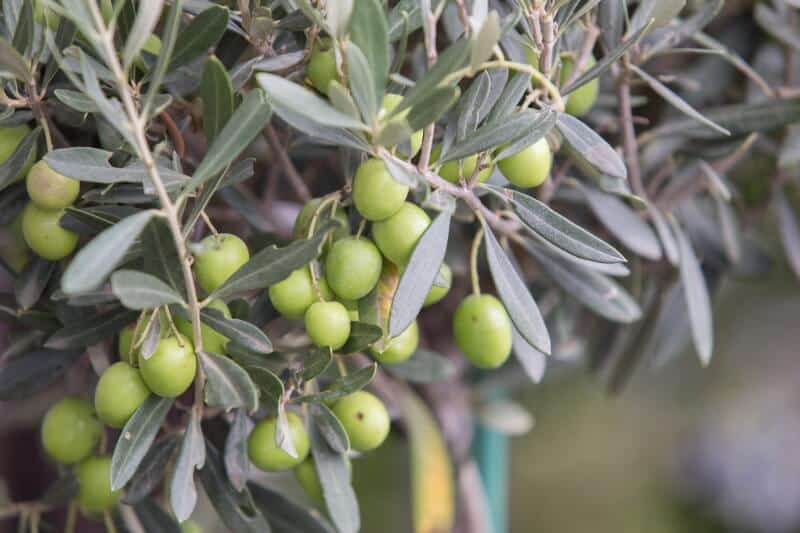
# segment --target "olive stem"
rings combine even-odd
[[[333,354],[333,352],[331,349],[331,354],[335,357],[337,364],[338,370],[341,376],[346,376],[348,373],[347,367],[345,363],[343,358],[338,354]]]
[[[111,511],[107,510],[103,512],[104,524],[105,528],[108,533],[117,533],[117,530],[113,520],[113,515],[112,517]]]
[[[360,239],[366,227],[367,220],[362,218],[362,219],[359,224],[355,238]]]
[[[482,226],[476,233],[473,239],[470,254],[470,273],[472,286],[472,290],[475,295],[481,295],[478,268],[477,261],[478,263],[478,255],[484,231]]]
[[[201,218],[202,218],[209,229],[216,239],[219,239],[219,233],[218,231],[208,216],[204,209],[200,213]]]
[[[69,503],[65,525],[64,533],[74,533],[77,521],[77,504],[74,500]]]

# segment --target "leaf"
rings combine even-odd
[[[177,292],[183,296],[185,290],[180,259],[170,230],[165,220],[161,219],[156,219],[147,225],[141,236],[143,248],[149,251],[143,257],[145,270],[165,282]]]
[[[600,39],[607,50],[611,50],[615,48],[621,40],[627,16],[627,5],[626,0],[607,0],[600,3],[597,10],[598,26],[603,30],[600,34]]]
[[[273,352],[272,343],[263,331],[254,325],[243,320],[235,319],[230,319],[224,316],[221,311],[214,309],[206,308],[201,311],[201,320],[213,329],[243,347],[255,353],[268,354]]]
[[[112,311],[99,312],[89,318],[70,323],[54,332],[45,342],[45,347],[53,349],[64,349],[83,348],[99,342],[113,335],[135,320],[136,314],[129,310],[120,308]]]
[[[367,123],[373,123],[378,112],[379,104],[372,72],[364,54],[358,46],[353,43],[348,43],[345,51],[347,64],[347,72],[353,97],[357,105],[363,119]],[[370,0],[360,0],[363,1],[372,1]]]
[[[31,308],[39,301],[57,268],[57,263],[48,261],[37,256],[31,258],[27,263],[24,268],[15,281],[14,286],[14,291],[16,299],[22,310],[27,310]]]
[[[169,463],[179,441],[175,435],[166,437],[152,445],[142,461],[141,466],[130,480],[122,498],[123,502],[130,505],[136,504],[144,500],[152,493],[164,477]]]
[[[224,284],[214,291],[210,298],[224,298],[250,290],[266,288],[286,278],[295,270],[307,264],[318,256],[321,252],[322,245],[329,231],[339,226],[337,221],[331,220],[321,226],[312,238],[293,242],[282,249],[272,245],[260,251],[230,277]]]
[[[26,82],[32,81],[32,74],[25,60],[15,48],[5,39],[0,36],[0,71],[5,71],[16,79]]]
[[[124,487],[134,475],[142,461],[145,457],[162,423],[171,407],[173,402],[173,398],[162,398],[155,395],[150,395],[135,412],[124,426],[114,449],[111,462],[111,490],[118,490]]]
[[[198,14],[177,37],[169,63],[168,71],[172,71],[205,53],[217,43],[224,33],[229,20],[229,10],[220,6],[212,6]]]
[[[559,113],[556,125],[566,142],[579,157],[600,171],[613,177],[627,179],[627,169],[621,157],[600,135],[578,119],[566,113]]]
[[[305,395],[297,398],[298,402],[330,403],[352,393],[360,390],[367,386],[373,379],[377,370],[377,364],[374,363],[368,366],[363,367],[353,372],[334,380],[326,389],[316,394]]]
[[[281,492],[273,490],[267,487],[249,482],[248,487],[257,506],[268,517],[267,519],[276,533],[335,533],[334,529],[320,516],[318,512],[301,507],[285,497]]]
[[[229,530],[238,533],[270,533],[271,529],[264,516],[254,503],[249,490],[246,486],[240,491],[236,491],[226,478],[222,457],[212,444],[207,443],[206,450],[207,454],[205,466],[199,472],[199,476],[209,499],[222,521]]]
[[[673,0],[666,2],[659,0],[645,0],[640,3],[630,22],[630,28],[637,30],[649,24],[652,19],[652,29],[664,26],[677,16],[686,4],[686,0]]]
[[[173,471],[169,489],[170,503],[177,520],[182,523],[191,516],[197,501],[197,493],[194,482],[194,470],[202,468],[205,462],[206,449],[201,426],[201,415],[199,410],[192,408],[190,420],[183,436],[179,454]]]
[[[455,519],[455,487],[453,479],[453,469],[446,443],[437,423],[428,408],[414,392],[409,390],[402,397],[404,418],[408,434],[411,470],[412,523],[415,533],[424,533],[438,531],[452,531]]]
[[[710,361],[713,350],[713,325],[710,298],[708,290],[699,262],[696,257],[689,240],[676,221],[672,225],[678,245],[680,258],[680,269],[681,283],[686,300],[687,308],[694,344],[702,363],[705,367]]]
[[[430,383],[436,383],[448,380],[456,374],[456,366],[447,358],[435,352],[423,349],[419,349],[408,359],[398,364],[382,365],[382,368],[391,374],[403,380],[413,383],[425,384]]]
[[[409,128],[413,131],[417,131],[432,123],[440,119],[455,103],[460,95],[460,89],[457,87],[439,87],[432,90],[416,104],[411,108],[407,116]]]
[[[374,84],[374,92],[377,103],[382,101],[390,66],[390,51],[388,26],[384,9],[381,0],[354,0],[354,7],[350,24],[350,39],[363,53],[372,71],[371,79]]]
[[[81,356],[83,352],[77,351],[37,350],[14,359],[0,369],[0,401],[6,401],[24,398],[45,388],[58,378]]]
[[[484,185],[487,189],[500,198],[509,201],[522,222],[532,231],[552,244],[580,258],[601,263],[613,263],[626,262],[625,257],[613,247],[558,213],[545,204],[521,192],[490,185]]]
[[[164,0],[145,0],[139,7],[136,18],[126,41],[122,56],[124,69],[128,70],[140,53],[146,42],[151,36],[161,14],[163,7]]]
[[[233,360],[227,357],[201,351],[198,355],[208,381],[204,390],[206,404],[213,407],[220,407],[228,411],[235,408],[245,408],[250,413],[254,413],[258,408],[258,391],[255,384],[247,372]]]
[[[547,354],[540,351],[528,343],[520,334],[516,328],[512,326],[512,348],[515,357],[524,370],[528,377],[535,383],[539,383],[543,377],[546,366],[546,362]]]
[[[651,227],[620,199],[612,195],[604,193],[592,188],[583,186],[581,188],[590,207],[603,225],[628,248],[642,257],[655,261],[660,260],[662,256],[659,241]]]
[[[21,177],[21,173],[28,163],[34,159],[36,155],[36,146],[42,131],[41,127],[37,127],[26,134],[16,147],[8,158],[0,164],[0,191],[2,191]]]
[[[516,72],[510,79],[504,88],[498,100],[490,112],[487,119],[487,123],[499,123],[500,121],[513,113],[526,91],[530,88],[531,78],[529,74],[522,72]]]
[[[261,401],[265,403],[270,410],[277,410],[280,402],[284,395],[284,387],[283,382],[277,375],[264,365],[248,365],[244,364],[245,368],[261,392]]]
[[[212,142],[227,123],[234,112],[234,95],[231,80],[222,62],[216,56],[209,56],[204,66],[200,86],[200,93],[203,103],[203,129],[209,142]]]
[[[546,326],[539,310],[525,283],[488,226],[484,224],[484,238],[486,245],[486,251],[492,277],[498,293],[514,325],[525,339],[533,346],[545,353],[550,355],[551,347],[550,339]]]
[[[241,491],[246,485],[250,469],[250,464],[247,447],[248,437],[253,427],[253,424],[248,417],[244,409],[236,409],[225,443],[224,462],[226,472],[231,484],[237,491]]]
[[[483,62],[491,58],[494,48],[497,44],[502,34],[502,29],[500,19],[497,11],[492,10],[488,15],[484,23],[474,36],[472,44],[470,64],[472,70],[477,71]]]
[[[395,337],[407,329],[416,318],[423,306],[426,297],[433,285],[446,253],[450,227],[451,216],[450,212],[442,212],[434,220],[419,239],[412,253],[407,266],[400,278],[399,284],[392,300],[391,309],[389,316],[388,331],[390,337]]]
[[[155,501],[149,499],[138,502],[135,506],[136,515],[144,531],[157,531],[160,533],[182,533],[181,526],[174,518],[158,505]]]
[[[322,348],[314,348],[302,361],[302,367],[301,378],[304,380],[310,380],[324,373],[332,361],[332,356],[330,350]]]
[[[23,2],[17,23],[15,27],[12,42],[13,46],[17,50],[24,56],[29,49],[33,47],[34,33],[34,9],[31,2]]]
[[[183,0],[173,0],[170,8],[162,24],[161,49],[160,53],[154,65],[147,74],[149,78],[149,86],[142,107],[146,112],[145,115],[149,116],[151,108],[155,99],[159,96],[162,82],[171,62],[175,58],[176,44],[181,30],[180,28],[183,12]]]
[[[111,277],[111,285],[114,293],[125,307],[135,310],[142,310],[151,309],[170,304],[183,304],[182,297],[161,280],[147,273],[130,270],[118,270]]]
[[[322,432],[315,423],[309,427],[311,450],[328,513],[336,529],[341,533],[357,533],[361,528],[358,502],[351,484],[351,475],[346,456],[339,452],[334,451],[328,444]]]
[[[315,424],[320,433],[324,438],[330,448],[335,452],[345,454],[350,448],[349,438],[347,433],[339,420],[327,405],[323,404],[311,405],[310,411],[312,423]]]
[[[326,16],[326,20],[332,36],[339,38],[345,37],[353,10],[354,0],[342,0],[328,6]]]
[[[64,293],[68,295],[93,290],[102,285],[107,277],[118,265],[144,228],[157,213],[153,210],[147,210],[126,218],[101,233],[81,249],[75,256],[63,274],[61,281],[61,287]]]
[[[729,136],[730,132],[726,129],[710,120],[705,116],[696,110],[690,105],[657,79],[651,76],[643,70],[632,64],[631,69],[650,86],[651,89],[658,94],[678,110],[698,122],[724,135]]]
[[[781,240],[789,264],[796,276],[800,277],[800,227],[791,206],[786,197],[782,188],[778,187],[774,194],[774,203]]]
[[[73,147],[53,150],[45,154],[44,159],[51,168],[61,174],[82,181],[107,184],[124,182],[139,183],[149,180],[146,168],[142,166],[114,167],[108,164],[113,152],[90,147]],[[181,180],[186,178],[182,174],[166,169],[159,168],[162,179]]]
[[[338,128],[351,128],[359,130],[369,130],[366,125],[334,108],[324,100],[308,89],[300,85],[273,74],[261,73],[256,76],[257,81],[269,95],[278,114],[283,118],[282,110],[286,109],[318,124]]]
[[[349,354],[363,351],[376,341],[381,338],[383,334],[383,330],[378,326],[361,322],[351,322],[351,331],[347,341],[337,352],[344,354]]]
[[[265,92],[256,88],[247,94],[242,104],[238,107],[209,148],[190,180],[186,185],[183,194],[189,194],[224,169],[229,164],[259,135],[270,119],[272,111]]]

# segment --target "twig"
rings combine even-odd
[[[288,178],[290,184],[299,198],[304,202],[310,200],[312,196],[308,188],[288,155],[286,150],[280,141],[272,125],[270,125],[265,128],[264,135],[274,153],[276,154]]]
[[[620,120],[622,126],[623,142],[623,148],[626,164],[628,171],[628,177],[634,193],[643,198],[647,198],[647,194],[644,188],[642,181],[638,157],[638,149],[632,113],[631,97],[630,90],[630,77],[627,68],[620,75],[617,89]]]
[[[177,153],[180,158],[183,159],[185,155],[185,143],[182,135],[179,129],[169,113],[165,109],[159,115],[166,128],[170,138]]]

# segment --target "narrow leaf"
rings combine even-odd
[[[200,412],[196,409],[192,409],[189,423],[183,436],[182,442],[176,463],[173,471],[169,489],[170,501],[173,511],[178,521],[183,522],[191,516],[197,501],[197,492],[194,481],[194,471],[203,467],[205,461],[206,449],[200,422]]]
[[[709,364],[713,350],[713,325],[710,298],[707,286],[698,260],[688,238],[675,221],[673,227],[678,245],[680,257],[680,268],[681,282],[686,301],[688,314],[690,321],[693,341],[701,361],[704,366]]]
[[[258,409],[258,391],[254,382],[245,370],[233,360],[227,357],[210,353],[199,352],[200,361],[208,381],[205,388],[205,403],[213,407],[221,407],[227,410],[238,408],[243,408],[252,413]]]
[[[113,292],[120,300],[125,307],[136,310],[152,309],[164,305],[183,303],[182,297],[161,280],[147,273],[130,270],[120,270],[111,275],[111,284]]]

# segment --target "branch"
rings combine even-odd
[[[268,125],[264,132],[264,135],[270,146],[277,156],[288,178],[290,184],[299,198],[305,202],[311,199],[312,196],[308,188],[288,155],[286,150],[280,141],[272,125]]]

